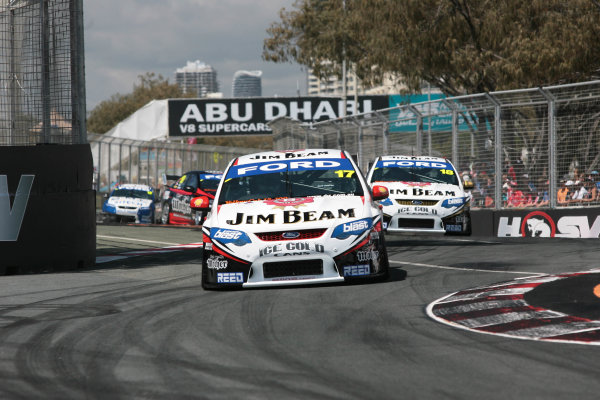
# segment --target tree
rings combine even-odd
[[[263,45],[263,59],[275,62],[296,62],[314,70],[315,75],[323,79],[333,72],[340,75],[339,67],[344,60],[351,64],[358,77],[366,84],[380,83],[384,74],[392,74],[408,87],[409,92],[419,92],[423,83],[428,82],[450,96],[581,82],[600,78],[600,0],[410,0],[297,0],[292,10],[280,10],[280,20],[269,27]],[[546,156],[549,130],[543,127],[528,131],[526,122],[544,119],[546,110],[536,107],[527,110],[504,109],[503,121],[513,121],[514,126],[508,127],[502,150],[510,163],[516,164],[524,151],[531,155],[525,173],[547,168]],[[573,131],[581,132],[576,139],[571,135],[560,136],[556,147],[567,149],[572,155],[558,154],[570,163],[574,153],[580,156],[585,164],[594,167],[600,163],[600,115],[597,110],[584,110],[585,106],[575,105],[568,110],[569,115],[584,115],[573,125]],[[471,127],[473,135],[486,135],[486,123],[494,116],[482,111],[475,111],[464,117],[478,122]]]
[[[295,62],[315,69],[315,75],[322,77],[339,70],[339,66],[344,59],[351,63],[359,78],[368,83],[379,83],[384,74],[389,73],[399,76],[411,91],[419,91],[424,81],[438,87],[447,95],[454,95],[584,81],[600,76],[600,8],[596,0],[532,0],[526,2],[515,0],[297,0],[292,11],[280,10],[280,21],[272,24],[267,30],[268,36],[263,43],[263,59],[275,62]],[[334,62],[329,67],[323,60]]]
[[[105,133],[140,108],[152,100],[189,97],[191,95],[184,95],[179,86],[175,84],[171,84],[160,75],[156,75],[153,73],[145,73],[147,74],[138,76],[140,83],[134,84],[132,92],[124,95],[120,94],[115,94],[108,100],[102,102],[90,112],[87,122],[88,131],[95,133]]]

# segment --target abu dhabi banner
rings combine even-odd
[[[316,122],[340,118],[344,113],[344,102],[338,97],[304,97],[282,98],[277,97],[269,98],[200,99],[177,99],[168,101],[169,137],[204,136],[260,135],[273,133],[267,123],[281,117],[288,117],[304,123]],[[380,96],[359,96],[357,105],[352,97],[347,99],[346,106],[346,115],[353,115],[383,109],[390,107],[390,96],[382,95]]]

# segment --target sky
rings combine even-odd
[[[232,76],[239,70],[262,70],[262,93],[264,97],[283,96],[296,96],[299,88],[301,95],[306,95],[306,74],[298,64],[265,62],[261,56],[267,28],[274,22],[280,22],[279,11],[283,8],[292,11],[294,0],[84,0],[84,21],[86,100],[88,112],[105,100],[109,100],[112,95],[131,93],[140,76],[150,72],[161,75],[171,83],[175,83],[175,71],[190,61],[199,60],[213,67],[217,72],[220,90],[226,98],[232,96]]]

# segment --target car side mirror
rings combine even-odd
[[[198,196],[200,197],[195,197],[191,199],[190,203],[190,207],[194,210],[205,209],[210,207],[210,201],[208,197],[204,196]]]
[[[373,195],[373,199],[376,200],[381,200],[385,199],[389,197],[389,192],[387,188],[387,187],[379,185],[374,185],[372,189]]]

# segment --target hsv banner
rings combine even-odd
[[[552,237],[563,238],[600,238],[600,208],[590,208],[580,209],[538,210],[512,212],[508,211],[500,211],[495,214],[496,237],[539,237],[548,238]]]
[[[168,100],[169,137],[202,136],[249,135],[257,135],[272,134],[271,129],[267,126],[268,122],[280,117],[289,117],[304,123],[315,122],[339,118],[344,114],[344,102],[338,97],[318,97],[264,98],[211,99],[186,99]],[[389,107],[389,96],[358,96],[358,106],[353,98],[349,98],[346,104],[347,110],[346,115],[350,115],[368,112]]]

